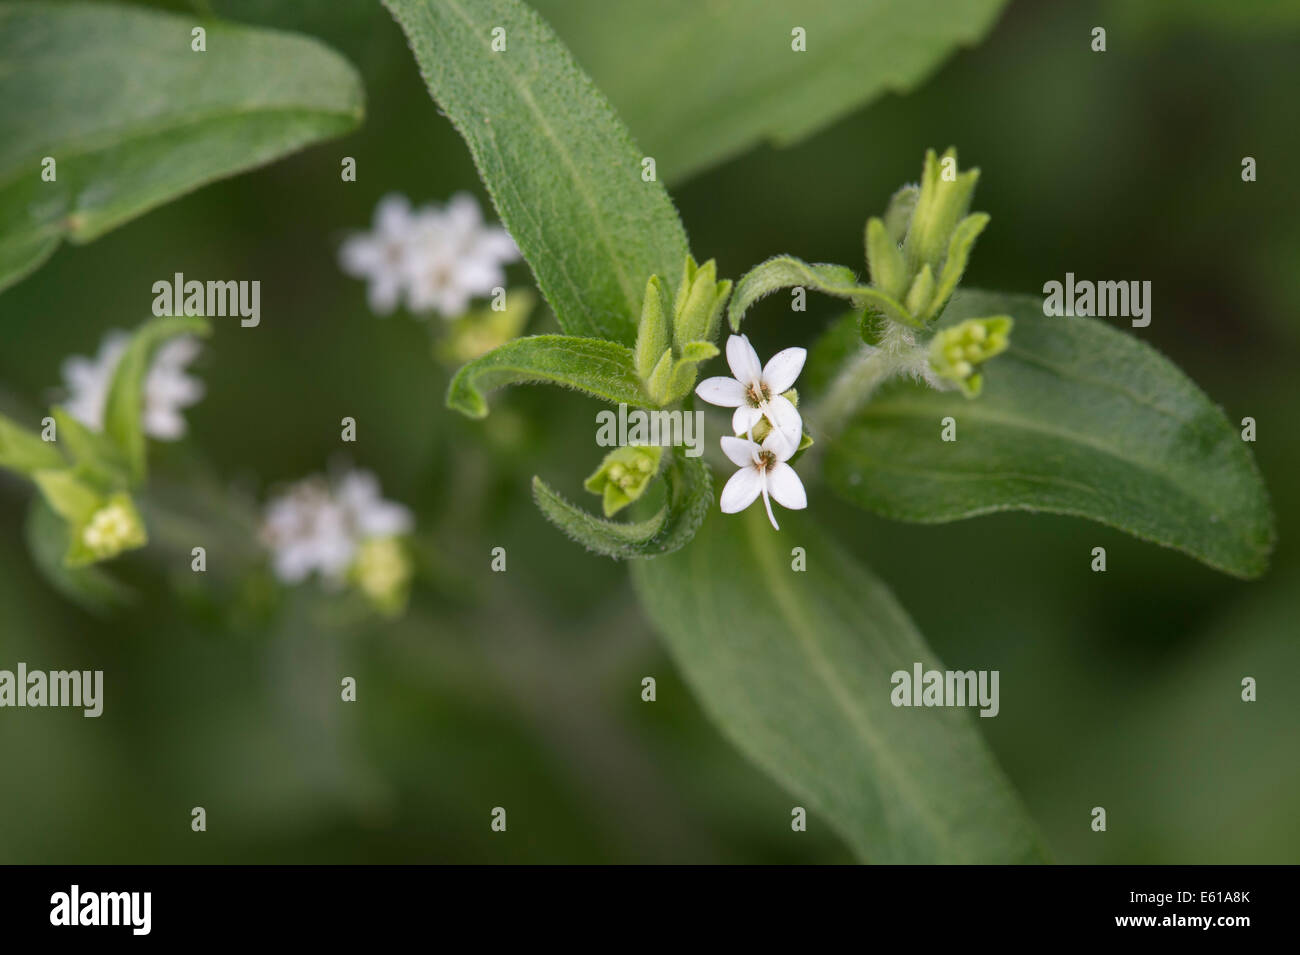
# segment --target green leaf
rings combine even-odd
[[[783,532],[773,532],[759,506],[738,517],[712,514],[690,546],[674,555],[633,565],[633,578],[646,609],[704,709],[738,747],[840,835],[863,861],[882,863],[992,863],[1042,861],[1042,849],[1032,823],[974,727],[972,714],[951,707],[895,707],[891,701],[891,674],[921,663],[926,670],[942,666],[886,587],[802,514],[783,515]],[[805,548],[807,572],[792,570],[791,547]]]
[[[729,319],[733,331],[739,331],[742,317],[757,300],[778,290],[797,286],[813,289],[822,293],[850,300],[856,308],[871,307],[899,323],[913,326],[917,324],[900,303],[871,286],[860,284],[852,271],[846,267],[832,264],[810,264],[791,256],[776,256],[753,268],[738,281],[729,306]]]
[[[626,523],[601,519],[567,501],[538,477],[533,478],[534,499],[545,516],[572,539],[593,551],[619,560],[667,554],[677,550],[691,540],[713,501],[711,475],[701,458],[687,457],[679,447],[674,452],[666,473],[667,498],[659,511],[646,520]]]
[[[134,332],[114,371],[105,406],[104,433],[119,447],[131,479],[136,482],[142,481],[146,471],[146,441],[143,422],[145,385],[155,351],[169,340],[184,335],[208,336],[212,331],[208,319],[192,316],[157,317],[144,323]]]
[[[94,432],[60,407],[55,407],[50,411],[56,423],[56,431],[59,443],[66,449],[74,461],[105,485],[119,485],[127,483],[129,476],[127,465],[119,448],[104,434]]]
[[[134,598],[134,592],[99,568],[91,566],[69,567],[63,561],[69,547],[68,525],[52,511],[43,498],[36,498],[32,502],[25,525],[25,538],[35,566],[53,588],[88,611],[100,616],[127,604]]]
[[[75,524],[85,523],[104,502],[103,495],[84,481],[79,472],[71,468],[37,471],[31,476],[52,511],[70,523]]]
[[[489,412],[484,393],[504,386],[525,383],[551,383],[579,390],[608,402],[648,408],[654,406],[635,371],[632,350],[616,343],[601,340],[554,335],[541,335],[514,339],[459,369],[449,385],[447,406],[472,418],[482,418]]]
[[[1234,576],[1255,577],[1265,571],[1275,535],[1267,494],[1252,456],[1237,427],[1180,370],[1144,342],[1094,319],[1044,317],[1040,298],[959,291],[945,313],[944,325],[1001,312],[1015,319],[1009,350],[987,364],[982,397],[969,402],[957,392],[936,392],[905,382],[888,387],[861,409],[830,448],[826,463],[827,479],[848,500],[888,517],[931,524],[1012,509],[1053,512],[1089,518],[1185,553]],[[940,441],[941,419],[950,415],[956,420],[956,442]]]
[[[671,288],[679,279],[687,252],[687,238],[662,182],[642,180],[642,153],[599,90],[539,16],[518,0],[386,0],[387,6],[404,29],[431,94],[463,136],[500,215],[534,271],[539,286],[566,333],[634,344],[647,277],[658,273]],[[493,29],[504,29],[505,51],[492,52]]]
[[[54,444],[43,440],[39,435],[24,428],[3,415],[0,415],[0,466],[27,476],[38,470],[64,467],[67,462]]]
[[[363,91],[357,74],[344,59],[310,38],[104,3],[19,3],[0,4],[0,165],[0,290],[39,266],[64,238],[83,243],[150,209],[209,182],[270,162],[299,148],[353,129],[363,116]],[[207,52],[191,51],[191,29],[205,27]],[[55,159],[55,181],[42,180],[44,157]]]
[[[941,3],[919,3],[914,0],[830,0],[792,5],[790,0],[658,0],[637,3],[602,0],[535,0],[535,4],[589,71],[657,163],[660,176],[675,182],[768,140],[781,147],[793,144],[888,92],[904,93],[920,85],[956,48],[975,44],[991,29],[1005,0],[947,0]],[[806,31],[806,51],[792,50],[792,29],[798,25]]]

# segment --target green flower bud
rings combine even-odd
[[[969,319],[936,334],[930,345],[929,362],[936,374],[943,378],[956,382],[968,399],[976,397],[982,389],[982,377],[978,367],[1007,348],[1013,323],[1009,316],[997,316],[992,318]]]
[[[664,448],[656,446],[629,446],[615,449],[607,455],[598,469],[585,480],[584,487],[589,491],[602,496],[605,517],[610,517],[640,497],[658,472]]]
[[[52,510],[65,520],[68,533],[68,548],[64,557],[65,566],[75,567],[109,559],[127,550],[143,546],[148,541],[144,524],[129,494],[122,491],[106,494],[102,487],[88,480],[84,471],[76,469],[40,470],[33,474],[33,479]]]
[[[932,149],[927,151],[919,192],[903,245],[904,256],[913,275],[924,265],[929,265],[934,276],[940,274],[947,255],[950,241],[959,221],[966,216],[979,174],[979,169],[956,173],[956,148],[950,148],[938,159]]]
[[[717,335],[720,328],[723,309],[731,291],[732,284],[729,280],[717,281],[717,268],[714,260],[709,260],[697,268],[692,268],[693,260],[688,257],[687,274],[691,275],[689,283],[684,279],[674,306],[673,339],[678,348],[689,342],[711,342]]]

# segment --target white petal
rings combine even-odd
[[[394,311],[398,304],[403,286],[400,277],[390,272],[374,276],[367,289],[367,298],[370,309],[375,315],[387,315]]]
[[[799,510],[807,507],[806,492],[799,477],[791,466],[781,461],[767,471],[768,488],[773,498],[780,504],[788,509]]]
[[[772,510],[767,479],[767,475],[763,474],[761,477],[762,482],[761,487],[766,513],[773,528],[779,531],[779,525],[776,520]]]
[[[789,389],[794,383],[801,371],[806,359],[806,349],[799,347],[792,347],[780,351],[769,360],[762,373],[763,381],[773,394],[779,394]]]
[[[735,513],[745,509],[756,499],[762,488],[762,476],[753,466],[741,468],[732,476],[724,487],[720,497],[720,508],[723,513]]]
[[[740,434],[748,434],[763,416],[763,412],[759,409],[750,406],[746,404],[737,408],[733,415],[733,432]]]
[[[376,232],[387,237],[404,237],[411,226],[410,203],[403,195],[393,193],[383,197],[376,207],[374,221]]]
[[[745,336],[730,335],[726,347],[727,360],[735,378],[743,385],[759,382],[762,372],[762,367],[756,352]]]
[[[712,377],[701,382],[695,390],[696,395],[708,403],[722,407],[738,407],[745,402],[745,387],[736,379],[725,377]]]
[[[725,436],[720,439],[723,452],[737,467],[744,468],[751,467],[755,461],[755,454],[759,447],[756,443],[744,438]]]
[[[776,395],[766,404],[765,415],[774,429],[763,444],[777,454],[778,460],[785,461],[794,454],[802,437],[802,419],[796,407],[787,399],[780,395]],[[777,440],[768,445],[775,435]]]

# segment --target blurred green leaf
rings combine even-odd
[[[675,181],[744,151],[765,139],[781,147],[795,143],[886,92],[907,92],[925,80],[956,48],[977,43],[990,29],[1005,0],[806,0],[794,6],[787,0],[661,0],[651,3],[610,3],[605,0],[536,0],[536,5],[600,85],[641,142],[656,157],[661,175]],[[805,30],[806,52],[792,50],[794,27]]]
[[[606,401],[640,407],[654,407],[635,371],[632,350],[614,342],[557,335],[540,335],[516,339],[463,366],[451,381],[447,397],[447,406],[472,418],[483,418],[488,412],[484,392],[514,384],[545,382],[579,390]]]
[[[64,238],[86,243],[131,218],[213,180],[264,164],[303,146],[353,129],[364,114],[361,80],[348,63],[314,39],[103,3],[19,3],[0,5],[0,193],[0,290],[39,266]],[[200,25],[206,30],[206,53],[191,50],[191,30]],[[56,180],[42,179],[44,157],[55,159]]]
[[[0,414],[0,466],[28,476],[38,470],[64,467],[67,463],[54,444],[44,441],[39,435],[24,428]]]
[[[121,451],[106,435],[91,430],[61,407],[56,406],[50,411],[56,422],[58,440],[68,451],[74,461],[106,486],[123,485],[129,477],[126,462]]]
[[[701,458],[686,457],[680,448],[676,448],[666,473],[667,499],[659,511],[649,519],[633,522],[620,522],[602,519],[567,501],[538,477],[533,478],[534,499],[545,516],[572,539],[597,553],[618,559],[663,555],[677,550],[691,540],[713,501],[711,474]]]
[[[605,98],[548,27],[527,5],[515,0],[386,0],[387,6],[404,29],[430,92],[463,136],[500,215],[531,266],[541,290],[567,333],[634,344],[647,278],[658,273],[670,288],[677,284],[688,249],[686,235],[662,183],[642,180],[642,154]],[[506,49],[493,52],[493,31],[499,28]]]
[[[125,458],[130,477],[137,482],[144,479],[146,468],[146,441],[143,422],[146,382],[153,357],[158,348],[170,339],[184,335],[208,336],[212,329],[207,319],[192,316],[157,317],[146,322],[135,331],[115,369],[105,404],[104,433],[115,442]]]
[[[1180,370],[1139,339],[1091,318],[1045,318],[1040,298],[961,291],[945,313],[945,325],[1000,312],[1015,317],[1010,349],[989,364],[983,394],[977,401],[900,382],[876,395],[831,444],[825,470],[831,484],[849,500],[887,517],[931,523],[949,521],[1010,509],[1051,512],[1086,517],[1183,552],[1234,576],[1254,577],[1265,571],[1275,535],[1267,494],[1250,451],[1226,416]],[[956,442],[940,441],[941,420],[949,415],[956,420]]]
[[[805,517],[789,514],[784,532],[773,533],[759,507],[735,519],[713,514],[689,547],[672,556],[636,563],[632,573],[642,600],[700,703],[734,744],[830,824],[864,861],[883,863],[1042,861],[1043,852],[1034,826],[965,712],[952,707],[904,708],[891,704],[891,673],[921,664],[927,669],[941,666],[885,586]],[[793,571],[790,547],[805,548],[808,571]]]

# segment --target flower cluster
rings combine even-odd
[[[730,335],[725,352],[734,378],[714,377],[702,381],[695,392],[705,402],[734,409],[732,424],[736,436],[721,437],[722,451],[740,469],[727,481],[720,498],[720,509],[725,513],[741,512],[762,495],[772,527],[779,529],[771,507],[772,498],[787,509],[804,509],[808,505],[803,485],[788,461],[803,445],[803,424],[796,405],[797,395],[792,388],[806,360],[806,349],[794,347],[781,350],[764,365],[745,335]]]
[[[412,570],[401,539],[413,530],[413,516],[405,506],[382,499],[378,480],[369,471],[353,470],[330,482],[317,475],[297,482],[270,500],[265,509],[261,531],[262,543],[271,551],[273,572],[283,583],[299,583],[315,572],[330,589],[339,589],[350,581],[356,584],[365,596],[384,609],[400,609],[404,602]]]
[[[484,224],[478,203],[470,194],[456,193],[444,206],[432,204],[413,210],[407,198],[393,193],[383,198],[376,207],[371,231],[350,236],[340,248],[340,266],[347,274],[367,280],[369,306],[376,314],[387,315],[402,304],[414,314],[440,313],[448,321],[464,314],[474,298],[487,296],[505,283],[504,265],[518,260],[520,252],[505,228]]]

